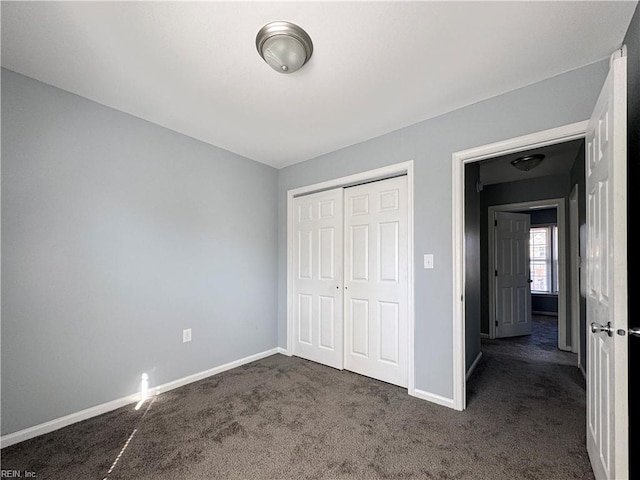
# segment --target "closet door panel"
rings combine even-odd
[[[345,247],[344,251],[345,267],[345,282],[344,299],[347,306],[345,310],[345,369],[403,387],[407,387],[408,315],[407,301],[408,297],[408,231],[407,176],[396,178],[369,183],[345,189]]]
[[[294,246],[295,272],[293,283],[294,313],[294,355],[336,368],[343,369],[343,275],[343,188],[333,190],[298,197],[293,201],[294,213],[295,242]]]

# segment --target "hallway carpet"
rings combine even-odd
[[[593,479],[585,445],[585,384],[572,355],[522,338],[483,341],[483,355],[468,385],[468,405],[464,413],[408,396],[407,390],[345,371],[340,371],[298,358],[275,355],[154,397],[138,411],[128,406],[1,450],[2,469],[34,472],[38,479],[125,480],[236,479],[292,480],[315,479],[538,479],[542,480]]]

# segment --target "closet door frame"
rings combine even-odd
[[[381,180],[400,175],[407,175],[407,204],[408,220],[407,224],[408,250],[407,266],[408,270],[407,313],[408,318],[407,347],[407,380],[407,387],[409,395],[415,395],[414,342],[415,321],[414,304],[414,213],[413,190],[413,160],[385,167],[293,189],[287,192],[287,349],[281,352],[289,356],[293,355],[294,310],[293,285],[295,260],[293,256],[294,236],[295,232],[294,223],[294,198],[303,195],[341,187],[347,187],[371,181]]]

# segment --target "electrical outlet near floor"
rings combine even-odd
[[[192,332],[190,328],[188,329],[184,329],[183,332],[183,343],[190,342],[192,338]]]

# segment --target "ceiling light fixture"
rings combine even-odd
[[[313,45],[310,37],[303,29],[296,25],[285,21],[276,21],[268,24],[261,28],[257,34],[256,39],[256,47],[259,53],[268,65],[278,72],[288,74],[292,73],[300,69],[311,57],[313,50]]]
[[[516,168],[523,171],[528,171],[538,166],[542,161],[545,157],[545,155],[539,154],[534,154],[517,158],[510,162]]]

